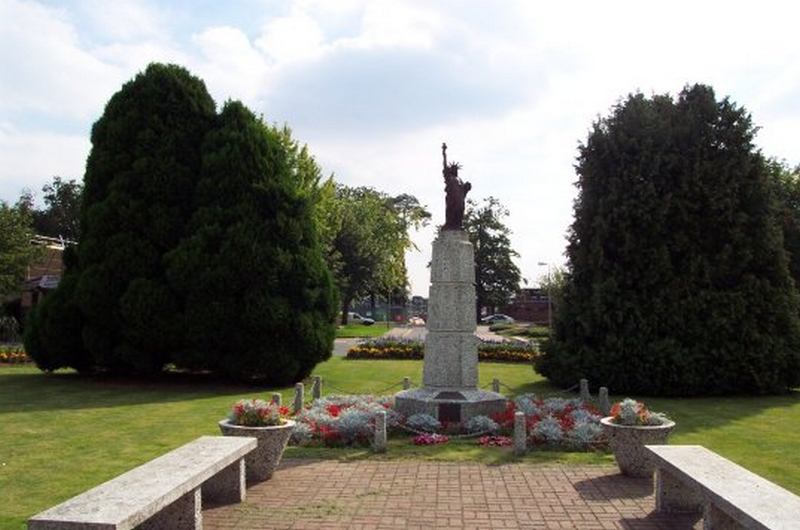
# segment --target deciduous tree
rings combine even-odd
[[[405,261],[405,251],[413,246],[409,232],[411,228],[421,226],[431,217],[412,195],[392,197],[371,188],[351,188],[337,184],[335,198],[326,205],[328,245],[329,250],[328,261],[340,291],[343,324],[353,300],[377,293],[392,293],[405,291],[408,283]]]
[[[489,197],[480,205],[468,199],[463,225],[474,248],[475,260],[476,313],[479,319],[484,309],[493,314],[500,307],[508,304],[513,294],[518,291],[522,275],[513,260],[520,255],[511,247],[510,236],[511,230],[502,222],[510,213],[495,197]]]
[[[28,211],[24,208],[19,206],[11,206],[0,200],[0,301],[9,294],[18,292],[22,281],[25,277],[26,269],[37,256],[39,249],[30,243],[34,234],[32,227],[32,219]]]

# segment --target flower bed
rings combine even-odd
[[[537,347],[532,342],[518,342],[514,341],[492,342],[479,342],[478,349],[478,356],[480,361],[489,362],[511,362],[528,363],[533,361],[539,354]]]
[[[354,359],[388,359],[403,360],[407,359],[420,360],[424,358],[424,344],[418,341],[381,339],[376,339],[363,342],[349,349],[347,353],[347,358]]]
[[[414,445],[428,445],[445,443],[453,438],[474,437],[481,446],[507,447],[512,445],[515,412],[522,411],[525,415],[528,444],[540,448],[576,451],[582,451],[606,448],[606,442],[600,424],[601,415],[594,405],[575,399],[553,398],[542,399],[530,393],[509,401],[505,411],[492,417],[476,416],[464,424],[440,424],[438,420],[426,414],[416,414],[406,418],[392,409],[392,397],[356,396],[330,396],[315,401],[294,418],[297,423],[290,443],[297,445],[335,447],[367,447],[372,443],[374,436],[374,419],[378,411],[387,411],[387,432],[397,436],[410,436]]]
[[[30,359],[21,345],[0,345],[0,363],[13,364],[20,364],[30,362]]]
[[[396,430],[400,416],[392,409],[391,398],[365,395],[363,396],[336,396],[324,397],[315,401],[294,417],[296,424],[290,443],[297,445],[321,445],[331,447],[358,446],[369,446],[374,436],[374,419],[378,411],[385,410],[387,413],[387,430]]]
[[[578,398],[567,399],[558,397],[548,398],[540,398],[533,394],[525,394],[509,402],[507,410],[494,418],[503,429],[513,428],[514,416],[517,411],[523,412],[525,416],[528,444],[542,448],[552,448],[583,451],[604,448],[607,444],[600,423],[602,416],[597,407]]]
[[[368,359],[373,360],[382,359],[405,360],[409,359],[420,360],[424,358],[424,345],[420,341],[377,339],[364,342],[351,348],[346,355],[348,359]],[[490,362],[516,362],[525,363],[532,362],[539,353],[535,345],[530,342],[504,341],[487,341],[478,343],[478,353],[479,361]]]

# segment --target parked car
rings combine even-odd
[[[353,312],[349,312],[347,320],[349,324],[352,323],[359,323],[367,326],[372,325],[375,323],[374,319],[368,317],[364,317],[357,313]]]
[[[488,325],[492,324],[503,323],[513,323],[516,321],[511,317],[504,314],[494,314],[485,317],[481,319],[481,322]]]
[[[425,326],[425,320],[420,317],[415,316],[408,319],[410,320],[408,321],[409,325],[414,326]]]

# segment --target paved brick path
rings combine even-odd
[[[271,480],[249,487],[246,503],[208,508],[202,513],[206,530],[227,529],[360,530],[393,529],[616,529],[646,530],[702,528],[702,522],[695,516],[653,515],[654,502],[652,481],[622,477],[615,468],[604,466],[567,466],[523,464],[488,466],[483,464],[406,461],[346,461],[286,459]]]

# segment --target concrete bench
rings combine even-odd
[[[79,529],[131,529],[135,527],[143,529],[202,529],[202,498],[223,502],[242,502],[246,493],[244,456],[256,447],[256,438],[246,437],[204,436],[45,511],[28,520],[28,530]]]
[[[691,511],[703,513],[703,529],[800,529],[800,497],[785,489],[701,446],[687,445],[648,445],[646,449],[657,470],[656,481],[656,511],[663,512]]]

